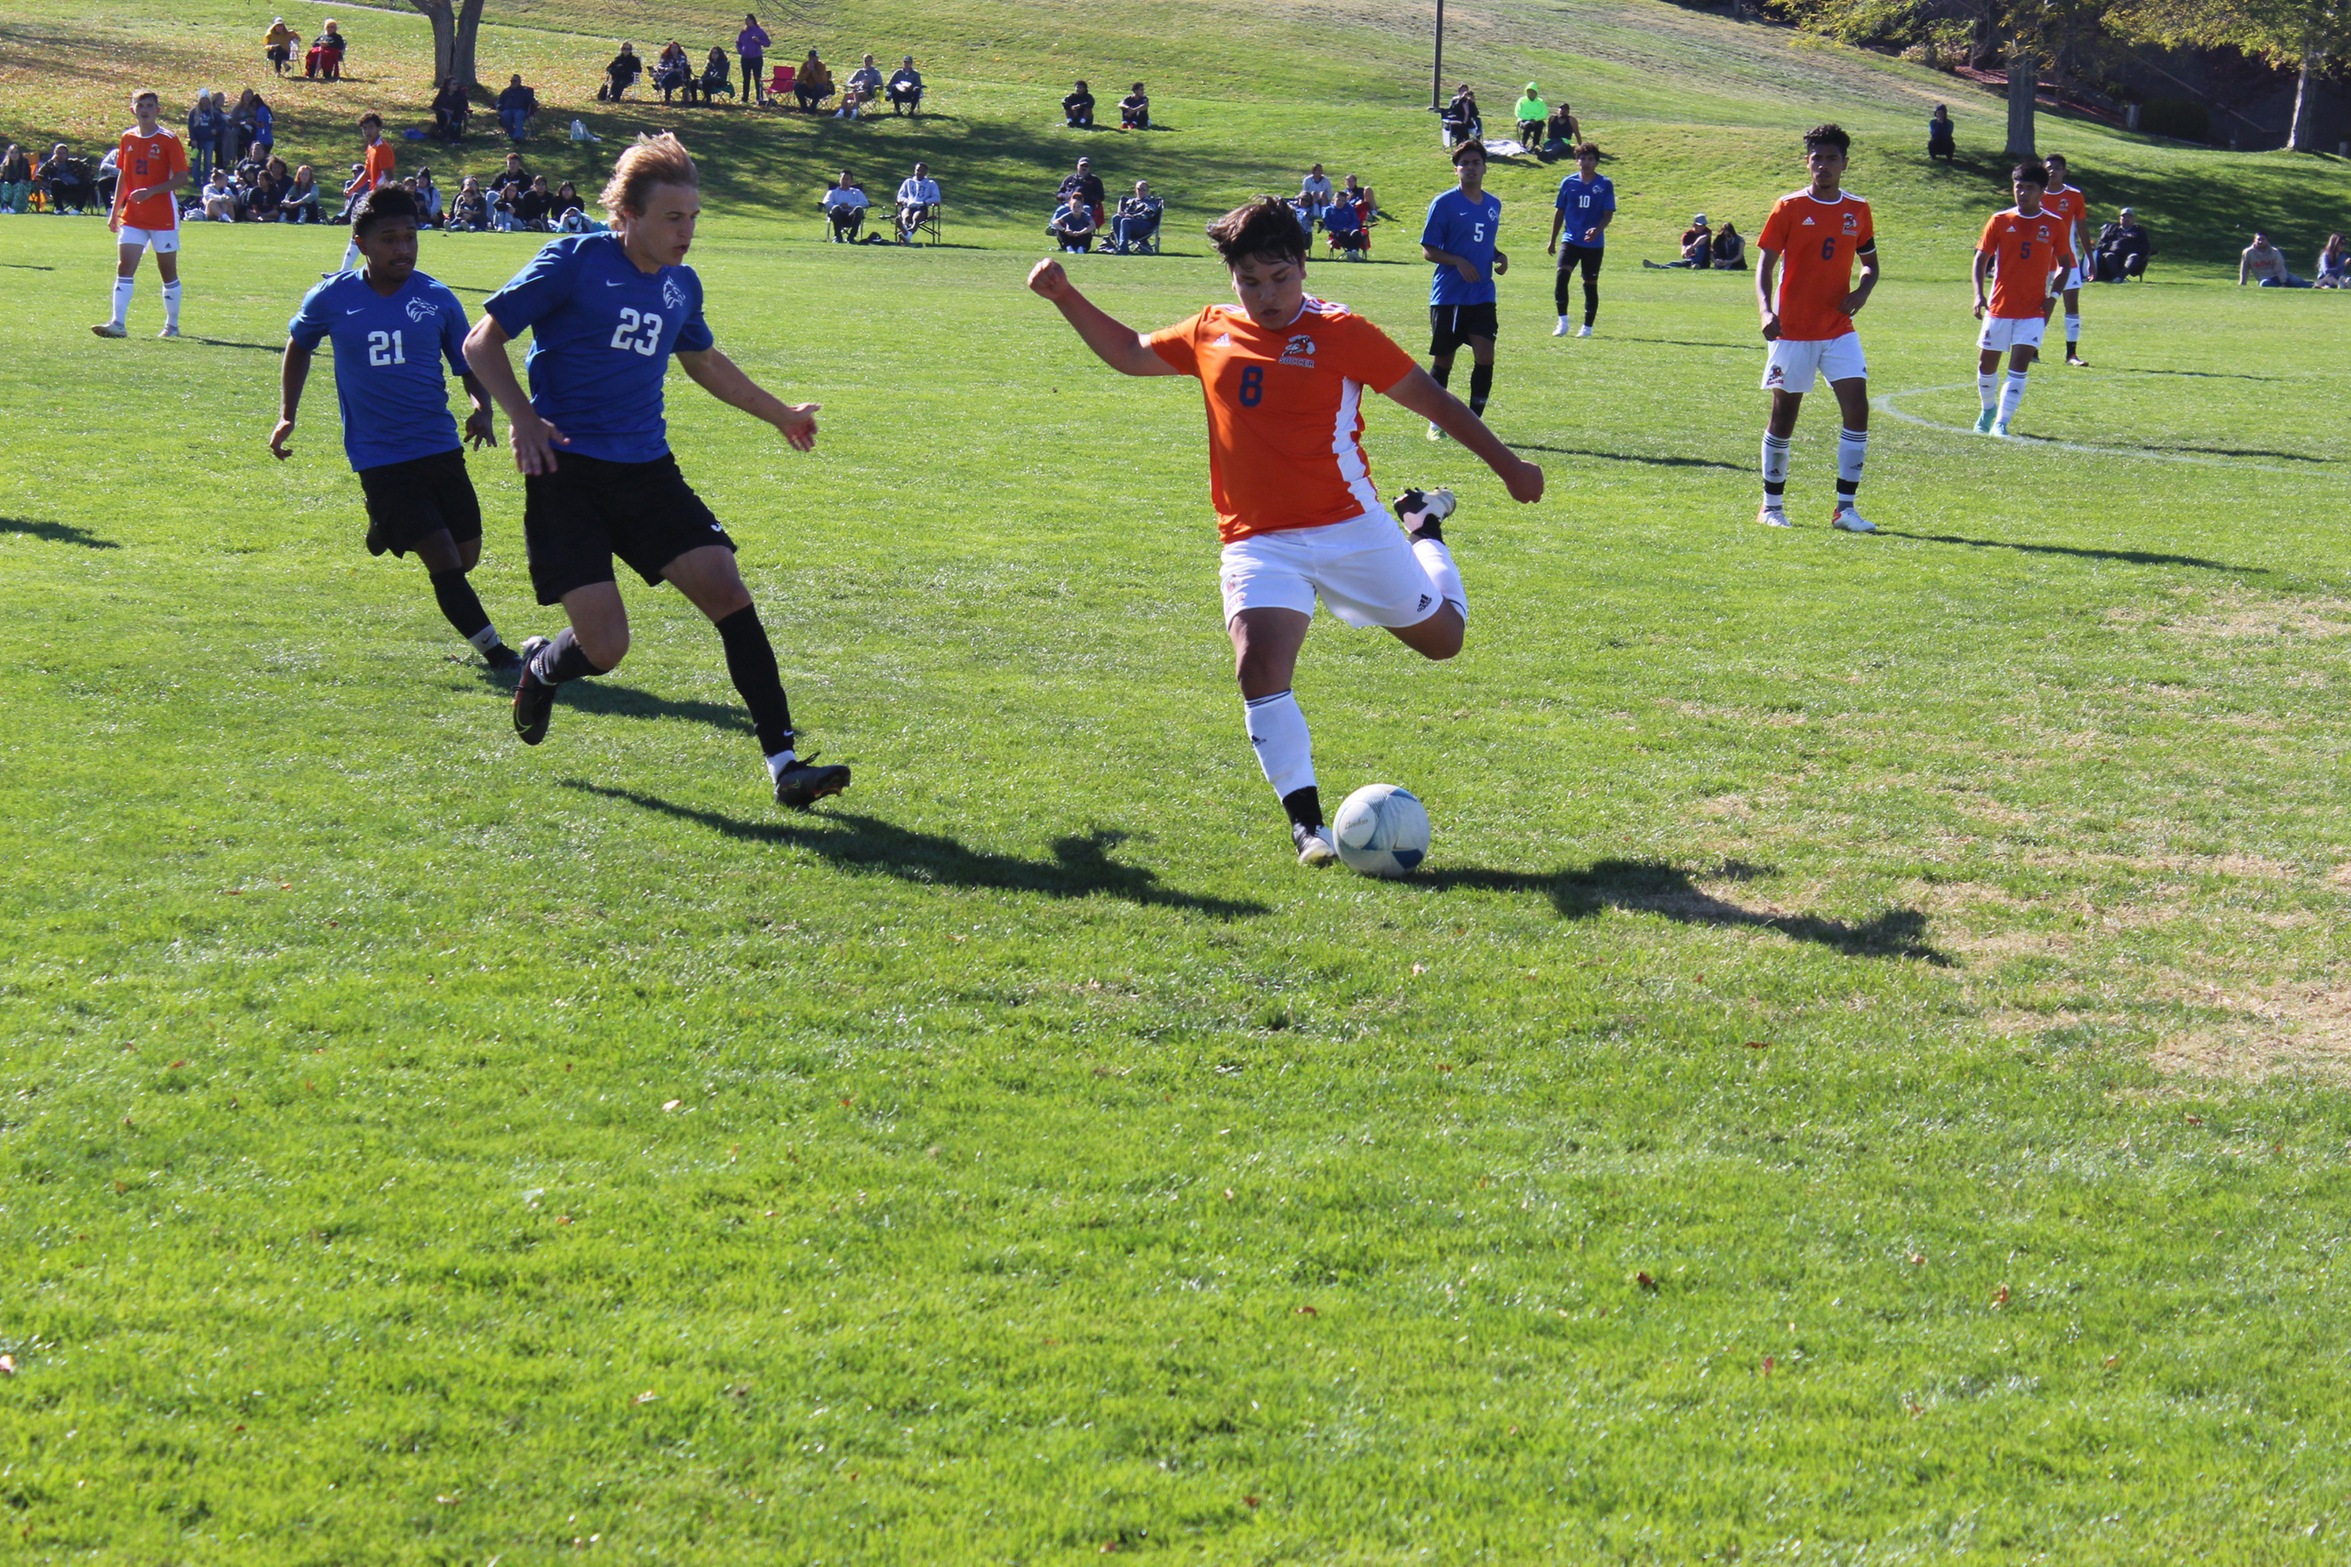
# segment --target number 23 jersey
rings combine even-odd
[[[1874,229],[1868,202],[1841,190],[1834,201],[1822,201],[1805,189],[1786,196],[1776,202],[1758,238],[1759,247],[1782,257],[1776,306],[1782,338],[1803,341],[1832,339],[1855,331],[1852,319],[1840,307],[1851,290],[1856,258],[1875,253]]]
[[[562,450],[621,463],[651,462],[668,454],[662,387],[672,352],[706,352],[715,341],[702,316],[703,289],[694,270],[679,264],[645,274],[629,260],[616,234],[563,237],[546,245],[520,273],[484,303],[484,311],[512,339],[528,328],[534,336],[525,366],[533,409],[567,439]]]
[[[378,294],[359,272],[343,272],[311,289],[287,327],[292,341],[311,350],[324,338],[333,342],[336,389],[347,455],[354,470],[364,470],[459,449],[458,431],[450,410],[443,362],[455,373],[463,374],[462,346],[469,326],[461,303],[448,287],[416,271],[388,298]]]
[[[1392,390],[1416,369],[1415,360],[1375,325],[1341,306],[1308,297],[1296,319],[1279,331],[1258,327],[1244,311],[1228,303],[1210,305],[1194,317],[1149,335],[1149,345],[1168,366],[1201,380],[1209,429],[1211,486],[1221,541],[1345,522],[1382,508],[1362,445],[1362,394]]]

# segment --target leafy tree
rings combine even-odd
[[[2287,144],[2297,150],[2309,150],[2314,79],[2351,56],[2351,0],[2125,0],[2109,17],[2109,24],[2124,35],[2171,47],[2228,48],[2298,73],[2298,86]]]

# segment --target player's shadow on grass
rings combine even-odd
[[[560,705],[589,713],[641,719],[682,719],[706,723],[715,728],[747,733],[754,727],[747,711],[738,704],[664,697],[639,689],[606,681],[569,681],[560,698]]]
[[[274,344],[191,336],[188,341],[208,346],[259,351],[274,355],[281,355],[285,345],[281,343]]]
[[[914,883],[1039,894],[1054,898],[1112,897],[1143,906],[1170,907],[1227,918],[1265,914],[1265,904],[1188,894],[1161,886],[1154,871],[1114,861],[1107,852],[1126,836],[1109,828],[1057,838],[1050,847],[1051,858],[1035,860],[971,848],[948,836],[907,829],[871,816],[831,812],[799,822],[754,821],[682,805],[638,791],[567,779],[563,786],[703,826],[734,839],[807,849],[846,870],[886,875]]]
[[[2196,370],[2111,366],[2106,368],[2108,373],[2166,377],[2229,379],[2256,381],[2275,381],[2278,377],[2238,372],[2219,372]]]
[[[2149,551],[2092,548],[1989,539],[1881,528],[1879,533],[1888,537],[1982,549],[2002,549],[2011,551],[2152,566],[2180,566],[2245,575],[2266,575],[2268,569],[2233,565],[2201,557]]]
[[[1524,451],[1537,451],[1555,455],[1568,455],[1599,460],[1669,468],[1710,468],[1746,474],[1755,470],[1753,465],[1690,457],[1652,455],[1526,443],[1521,443],[1514,449]]]
[[[118,543],[69,524],[4,517],[0,517],[0,534],[20,534],[53,542],[71,544],[90,549],[109,550],[122,548]]]

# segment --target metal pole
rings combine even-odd
[[[1443,104],[1442,89],[1443,70],[1442,65],[1444,14],[1444,0],[1436,0],[1435,15],[1435,43],[1432,76],[1432,111],[1440,110]]]

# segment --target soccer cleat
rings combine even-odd
[[[489,672],[500,675],[519,675],[525,665],[522,656],[513,649],[501,643],[492,647],[482,655]]]
[[[778,804],[806,811],[819,799],[841,793],[851,782],[851,769],[839,764],[815,765],[813,753],[808,759],[796,758],[774,776],[774,796]]]
[[[127,337],[127,327],[118,321],[92,325],[91,330],[94,335],[102,338],[119,339]]]
[[[1793,526],[1787,517],[1783,506],[1770,504],[1766,504],[1759,509],[1757,520],[1760,525],[1781,528],[1789,528]]]
[[[181,336],[180,329],[175,325],[167,325],[156,333],[158,339],[176,339]]]
[[[514,729],[524,744],[535,746],[543,740],[548,730],[556,693],[555,685],[542,679],[536,672],[535,665],[538,652],[549,645],[549,639],[536,636],[527,639],[520,651],[522,666],[518,672],[512,707]]]
[[[2087,361],[2069,349],[2065,362],[2068,366],[2088,368]]]
[[[1331,863],[1339,857],[1336,846],[1327,826],[1309,827],[1302,823],[1293,823],[1293,840],[1298,852],[1298,863],[1312,867]]]
[[[2010,437],[2011,433],[2009,424],[2005,421],[1998,421],[1993,424],[1990,433],[1995,437],[2005,439]]]
[[[1580,338],[1589,338],[1594,335],[1593,328],[1589,323],[1580,326],[1575,335]]]
[[[1561,316],[1552,334],[1555,337],[1564,337],[1570,335],[1571,327],[1567,317]]]
[[[1433,421],[1427,426],[1426,437],[1431,442],[1443,442],[1446,438],[1445,432]]]
[[[1997,418],[1996,409],[1983,409],[1974,428],[1978,434],[1989,434],[1993,433]]]
[[[1860,534],[1877,533],[1876,527],[1861,516],[1854,504],[1849,501],[1841,501],[1832,514],[1831,526],[1838,530]]]
[[[1456,510],[1457,500],[1450,488],[1440,487],[1432,490],[1409,489],[1398,495],[1393,503],[1394,512],[1410,538],[1442,539],[1441,525]]]

